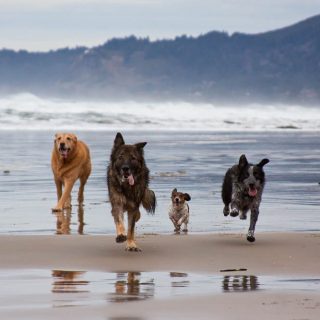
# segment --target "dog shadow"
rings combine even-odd
[[[72,219],[73,213],[71,207],[60,212],[53,212],[56,217],[56,234],[59,235],[70,235],[72,232],[71,226],[72,224]],[[80,203],[77,208],[77,215],[78,219],[77,224],[77,233],[83,236],[84,232],[84,206]]]

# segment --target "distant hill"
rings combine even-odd
[[[225,103],[272,102],[306,104],[316,104],[320,102],[320,14],[288,27],[273,31],[254,35],[235,33],[231,35],[221,32],[212,32],[196,37],[181,36],[173,40],[149,41],[149,39],[139,39],[133,36],[121,39],[113,39],[100,46],[89,48],[62,49],[45,53],[35,53],[24,51],[0,50],[0,93],[29,92],[35,94],[75,98],[119,100],[123,99],[172,100],[203,101]]]

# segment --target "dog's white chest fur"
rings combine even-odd
[[[172,218],[177,221],[183,217],[189,217],[189,208],[188,204],[185,203],[181,208],[178,208],[174,206],[171,204],[169,208],[169,217]]]

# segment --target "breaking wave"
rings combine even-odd
[[[152,103],[126,102],[84,102],[42,98],[29,94],[19,94],[0,98],[0,129],[5,130],[136,130],[229,130],[235,131],[252,130],[280,130],[284,129],[311,130],[320,130],[320,109],[315,107],[258,105],[238,106],[218,106],[210,104],[196,104],[184,102],[156,102]]]

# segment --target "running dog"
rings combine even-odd
[[[171,198],[171,202],[172,202],[169,208],[169,217],[173,224],[175,228],[174,230],[175,232],[179,232],[182,224],[184,224],[183,232],[188,232],[187,225],[189,221],[189,206],[187,202],[191,200],[190,194],[186,193],[178,192],[176,188],[172,190]]]
[[[247,239],[250,243],[255,241],[254,232],[259,213],[259,208],[265,183],[265,174],[263,170],[264,165],[268,164],[270,159],[263,159],[258,164],[254,165],[248,162],[245,155],[241,155],[238,164],[228,169],[225,175],[222,187],[222,199],[225,205],[223,211],[225,216],[231,215],[233,217],[240,215],[240,219],[247,219],[247,211],[251,210],[250,226],[247,235]]]
[[[145,162],[143,149],[147,142],[142,142],[131,145],[126,144],[121,133],[117,133],[111,153],[109,165],[107,171],[107,179],[108,189],[112,210],[111,210],[116,226],[116,243],[127,241],[126,248],[127,251],[142,251],[137,245],[134,238],[135,224],[140,218],[140,213],[139,208],[141,204],[149,213],[154,213],[156,205],[156,198],[154,192],[148,188],[149,180],[149,171]],[[124,224],[124,212],[128,212],[128,232],[126,235]]]
[[[73,186],[78,178],[80,181],[80,186],[78,194],[78,200],[80,205],[83,205],[84,195],[83,197],[84,187],[91,172],[91,164],[89,148],[85,143],[77,139],[76,135],[69,133],[57,133],[55,137],[51,160],[51,164],[56,186],[58,203],[52,210],[55,211],[64,211],[62,210],[71,208],[71,193]],[[62,191],[62,187],[64,187],[63,193]]]

